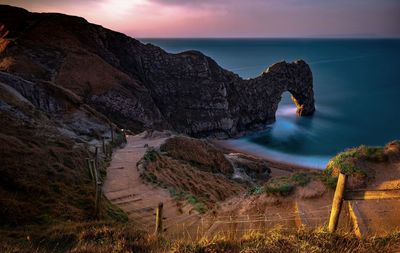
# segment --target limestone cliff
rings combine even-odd
[[[199,52],[191,51],[175,54],[168,53],[156,46],[142,43],[127,36],[90,23],[81,18],[59,14],[40,13],[31,13],[23,9],[2,5],[0,9],[0,70],[37,82],[47,81],[75,93],[82,101],[108,117],[122,127],[137,131],[145,129],[169,129],[195,136],[236,136],[244,132],[262,127],[275,120],[275,113],[283,92],[288,91],[292,94],[300,116],[314,113],[314,100],[311,68],[302,60],[291,63],[282,62],[272,65],[258,77],[244,81],[237,75],[220,67],[215,61]]]

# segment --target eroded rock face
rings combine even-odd
[[[260,128],[275,120],[275,113],[283,92],[288,91],[292,94],[300,116],[311,115],[314,111],[314,100],[312,74],[308,65],[302,60],[291,63],[281,62],[271,66],[257,78],[244,80],[237,75],[220,67],[215,61],[199,52],[191,51],[171,55],[158,47],[149,44],[145,45],[136,40],[122,34],[88,23],[85,19],[59,14],[45,14],[31,13],[22,9],[6,6],[0,6],[0,21],[3,25],[0,30],[0,70],[15,74],[30,80],[39,79],[54,83],[75,93],[85,102],[104,114],[122,127],[138,131],[146,129],[168,129],[194,136],[219,136],[223,137],[236,136],[244,132]]]

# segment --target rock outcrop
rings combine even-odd
[[[144,44],[127,36],[90,23],[81,18],[59,14],[43,13],[31,13],[23,9],[2,5],[0,9],[0,71],[4,71],[31,81],[49,82],[75,93],[81,100],[103,114],[122,127],[137,131],[148,129],[168,129],[194,136],[216,136],[225,137],[236,136],[244,132],[263,127],[275,120],[275,113],[283,92],[290,91],[300,116],[311,115],[314,111],[313,79],[309,66],[302,60],[291,63],[281,62],[271,66],[257,78],[244,80],[237,75],[220,67],[214,60],[196,51],[189,51],[177,54],[171,54],[151,44]]]

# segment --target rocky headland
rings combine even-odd
[[[246,80],[231,72],[222,68],[212,59],[198,51],[189,51],[176,54],[171,54],[154,45],[142,43],[123,34],[87,22],[84,18],[51,13],[32,13],[23,9],[2,5],[0,9],[0,70],[9,74],[33,83],[33,87],[39,87],[41,82],[47,82],[58,88],[75,95],[84,104],[103,114],[121,127],[137,132],[147,129],[167,129],[193,136],[233,137],[245,132],[260,128],[275,120],[275,113],[283,92],[289,91],[297,107],[297,113],[302,116],[311,115],[314,111],[313,79],[309,66],[301,60],[290,63],[280,62],[269,67],[258,77]],[[15,88],[20,93],[27,94],[25,88],[3,78],[2,82]],[[36,102],[42,104],[49,104],[48,97],[37,93]]]

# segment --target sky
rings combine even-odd
[[[58,12],[73,15],[82,16],[90,22],[140,38],[183,37],[400,37],[400,0],[59,0],[0,0],[0,3],[22,7],[35,12]]]

